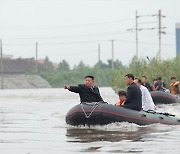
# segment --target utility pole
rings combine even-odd
[[[159,37],[159,54],[158,52],[159,62],[161,59],[161,10],[158,11],[159,23],[159,33],[158,31]]]
[[[142,29],[139,29],[138,26],[138,18],[139,18],[137,10],[136,9],[135,16],[135,29],[128,29],[126,30],[129,31],[134,31],[135,30],[136,36],[135,40],[136,42],[136,55],[135,55],[138,60],[138,31]]]
[[[114,69],[114,40],[110,40],[112,41],[112,69]]]
[[[100,44],[98,44],[98,73],[97,71],[98,78],[97,79],[99,83],[100,81],[100,53],[101,47],[100,49]]]
[[[100,44],[98,44],[98,70],[100,70]]]
[[[158,28],[159,42],[159,48],[158,57],[160,62],[161,58],[161,34],[165,34],[167,33],[161,30],[166,28],[167,27],[162,27],[162,17],[166,18],[165,17],[164,14],[163,16],[161,10],[158,10],[158,19],[159,23],[158,21],[159,25]]]
[[[159,42],[159,46],[158,57],[160,61],[161,57],[161,34],[167,34],[163,31],[161,30],[166,28],[167,27],[162,27],[161,18],[164,17],[166,17],[161,14],[161,9],[160,11],[159,9],[158,14],[148,15],[138,15],[137,10],[135,13],[135,28],[133,29],[127,29],[127,31],[133,31],[131,32],[135,31],[136,33],[136,57],[138,58],[139,55],[138,54],[139,50],[138,52],[139,49],[138,48],[138,31],[151,30],[159,29],[158,30]],[[138,19],[144,17],[154,17],[154,16],[158,17],[158,25],[159,23],[158,27],[143,28],[139,28],[138,24],[141,24],[139,23],[138,23]],[[143,22],[146,23],[155,23],[153,22]]]
[[[161,10],[158,11],[159,23],[159,33],[158,31],[159,35],[159,54],[158,52],[159,62],[161,59]]]
[[[37,74],[38,70],[38,60],[37,62],[38,56],[38,43],[36,41],[36,59],[35,57],[36,60],[35,71]]]
[[[135,27],[136,33],[136,57],[138,60],[138,18],[137,11],[136,9],[135,20],[136,18],[135,23],[136,29]]]
[[[0,61],[1,59],[0,64],[1,78],[1,89],[4,89],[3,76],[3,58],[2,45],[2,39],[0,39],[0,53],[1,57]]]

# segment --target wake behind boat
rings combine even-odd
[[[156,123],[158,123],[170,125],[179,125],[180,123],[180,119],[176,118],[175,115],[173,115],[166,113],[149,112],[143,111],[137,111],[120,107],[115,106],[111,104],[96,102],[94,103],[82,103],[75,106],[70,109],[66,116],[66,123],[72,125],[76,126],[81,125],[104,125],[116,122],[125,122],[134,123],[140,125],[146,125]]]

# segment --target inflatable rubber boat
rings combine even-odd
[[[152,91],[151,93],[150,91],[153,100],[155,104],[167,104],[176,103],[180,103],[180,97],[175,95],[173,95],[169,93],[161,91]]]
[[[146,125],[156,123],[158,123],[170,125],[179,125],[180,123],[180,119],[176,118],[175,115],[173,115],[166,113],[162,113],[141,111],[137,111],[121,107],[115,106],[111,104],[97,102],[95,103],[82,103],[75,106],[71,108],[68,112],[66,116],[66,123],[72,125],[76,126],[81,125],[89,125],[87,126],[94,125],[104,125],[116,122],[125,122],[134,123],[140,125]]]

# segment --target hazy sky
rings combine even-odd
[[[138,19],[139,28],[158,28],[158,18],[150,15],[158,14],[158,10],[162,9],[162,15],[167,16],[162,19],[162,27],[168,27],[163,30],[167,33],[162,35],[162,58],[165,59],[175,57],[176,50],[175,45],[175,23],[180,22],[180,0],[0,0],[0,39],[2,39],[3,45],[3,54],[13,54],[14,58],[21,57],[26,58],[35,56],[35,42],[38,42],[38,58],[43,58],[47,55],[51,61],[59,62],[63,59],[67,60],[71,66],[79,63],[81,59],[87,64],[91,66],[95,64],[98,60],[98,44],[101,44],[101,60],[104,62],[112,58],[111,51],[111,40],[115,40],[114,51],[115,59],[118,59],[127,65],[135,54],[136,49],[135,42],[135,32],[126,31],[130,28],[135,28],[135,11],[138,10],[138,15],[145,16]],[[147,30],[145,31],[139,31],[139,56],[144,57],[148,56],[152,59],[158,53],[158,30]]]

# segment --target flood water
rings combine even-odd
[[[0,90],[0,154],[66,154],[83,153],[88,154],[96,153],[100,154],[119,153],[130,153],[128,154],[141,153],[143,154],[152,153],[180,154],[180,126],[171,126],[159,124],[155,124],[146,126],[139,126],[135,124],[125,123],[116,123],[104,126],[94,126],[90,128],[81,126],[79,127],[74,127],[66,124],[65,119],[65,115],[70,108],[79,103],[79,99],[78,95],[63,89],[29,89],[25,90]],[[113,104],[117,101],[118,97],[111,88],[100,88],[101,94],[105,101]],[[161,105],[157,107],[159,111],[172,113],[170,114],[175,114],[180,118],[180,104],[171,104],[169,105]]]

